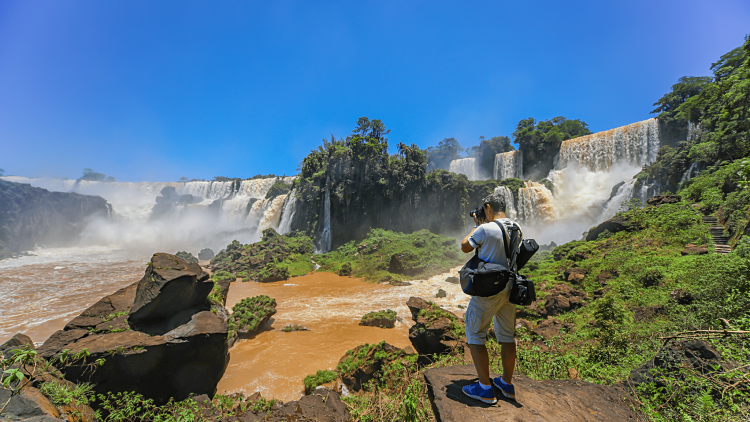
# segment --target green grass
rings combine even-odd
[[[338,375],[335,371],[327,370],[319,370],[313,375],[308,375],[303,379],[306,394],[310,394],[314,391],[316,387],[333,381],[337,379]]]
[[[340,273],[345,266],[351,266],[354,276],[363,278],[369,281],[378,281],[387,276],[395,280],[404,280],[418,278],[423,278],[442,273],[464,261],[464,256],[460,252],[457,239],[434,234],[426,230],[422,230],[408,234],[394,232],[382,229],[372,229],[362,241],[348,243],[331,252],[316,256],[316,261],[322,267],[317,271],[327,271]],[[394,255],[402,255],[403,270],[399,272],[389,272],[391,260]]]

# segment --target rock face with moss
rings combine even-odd
[[[294,233],[282,236],[270,228],[263,231],[263,237],[261,241],[248,245],[243,245],[236,240],[227,246],[226,250],[220,253],[210,262],[214,271],[225,271],[245,281],[268,282],[285,280],[293,276],[297,276],[306,274],[315,268],[310,258],[314,251],[312,240],[305,236],[298,236]]]
[[[410,355],[408,351],[391,345],[383,341],[377,344],[365,344],[348,351],[340,360],[336,369],[342,381],[347,387],[353,391],[360,391],[366,386],[367,382],[376,377],[378,373],[385,364]]]
[[[235,337],[244,338],[248,338],[254,335],[276,312],[276,300],[264,295],[257,296],[243,299],[232,308],[233,312],[228,322],[230,342],[234,342]]]
[[[371,312],[364,315],[360,321],[359,325],[368,326],[373,326],[383,328],[392,328],[394,327],[397,315],[395,311],[388,309],[375,312]]]
[[[170,398],[181,400],[192,394],[214,394],[228,362],[227,324],[220,314],[210,310],[220,305],[209,300],[214,284],[197,264],[193,264],[169,254],[155,254],[140,281],[103,298],[68,323],[64,329],[53,334],[38,350],[41,357],[52,358],[68,348],[72,355],[87,349],[88,356],[78,361],[71,361],[62,369],[67,379],[76,383],[91,382],[97,393],[134,391],[154,400],[158,404],[166,403]]]
[[[459,264],[464,260],[459,251],[457,242],[455,238],[439,235],[423,230],[408,234],[398,233],[382,229],[372,229],[362,241],[350,242],[329,253],[318,255],[314,258],[321,267],[318,271],[331,271],[343,275],[351,275],[364,278],[370,281],[407,279],[414,277],[427,277],[445,272],[450,268]]]
[[[447,353],[453,348],[463,346],[466,342],[462,320],[452,313],[444,310],[435,304],[416,297],[411,297],[406,303],[412,313],[412,317],[416,324],[409,329],[409,338],[416,351],[421,355],[430,355]]]

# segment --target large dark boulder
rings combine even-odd
[[[80,234],[89,219],[98,215],[106,218],[111,210],[109,204],[101,197],[62,192],[52,192],[26,184],[16,183],[0,180],[0,259],[17,255],[18,253],[31,250],[38,244],[49,246],[68,246],[76,244]]]
[[[4,356],[5,359],[7,359],[14,355],[16,351],[24,348],[25,347],[34,347],[33,342],[30,337],[22,333],[18,333],[11,338],[11,339],[0,345],[0,360]]]
[[[407,301],[407,305],[410,309],[415,324],[409,330],[409,338],[415,350],[421,355],[428,355],[448,353],[451,349],[463,346],[466,342],[463,325],[463,320],[454,314],[439,307],[435,304],[416,297],[412,297]]]
[[[204,248],[199,252],[198,256],[199,260],[211,260],[215,257],[215,253],[210,249],[208,248]]]
[[[397,253],[392,255],[389,262],[389,267],[388,271],[394,273],[412,276],[420,273],[425,269],[423,264],[424,260],[420,258],[418,254],[407,250],[403,252]]]
[[[190,321],[191,317],[198,312],[211,309],[206,299],[213,287],[214,283],[198,264],[188,262],[173,255],[162,253],[156,253],[147,268],[144,276],[138,284],[133,305],[128,317],[128,322],[132,328],[154,335],[161,335],[173,329]]]
[[[624,218],[620,215],[616,215],[615,217],[605,221],[589,231],[586,237],[586,241],[592,241],[597,239],[602,232],[607,231],[611,233],[616,233],[622,231],[632,232],[638,230],[639,228],[638,224],[630,221]]]
[[[76,383],[85,382],[93,383],[96,393],[134,391],[154,400],[155,404],[164,404],[171,398],[182,401],[192,394],[213,396],[228,362],[228,353],[226,311],[218,303],[211,306],[221,308],[222,312],[212,313],[206,300],[213,284],[197,264],[190,264],[169,254],[155,254],[143,279],[100,300],[68,323],[64,329],[53,334],[37,351],[45,358],[55,357],[65,348],[72,355],[87,349],[90,356],[82,360],[70,361],[62,370],[68,380]],[[136,313],[143,317],[137,320],[146,331],[138,330],[139,326],[129,322]],[[103,358],[102,364],[93,364]]]

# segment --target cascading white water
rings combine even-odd
[[[496,154],[494,164],[494,171],[493,178],[495,179],[502,180],[508,178],[515,178],[522,179],[523,175],[523,158],[521,150],[516,150],[504,153]]]
[[[516,220],[518,218],[518,214],[515,205],[514,199],[514,195],[508,187],[504,186],[497,186],[494,191],[494,193],[500,195],[505,199],[506,207],[506,216],[512,220]]]
[[[482,180],[486,180],[487,178],[481,171],[478,166],[478,162],[476,158],[464,158],[462,159],[452,160],[449,165],[449,171],[458,174],[463,174],[467,176],[469,180],[473,181]]]
[[[634,186],[636,182],[636,179],[632,179],[623,184],[618,188],[613,197],[608,200],[599,218],[599,220],[603,221],[611,218],[620,211],[622,210],[622,206],[632,199]]]
[[[625,163],[638,167],[655,162],[660,145],[659,126],[657,119],[650,119],[606,131],[571,139],[563,142],[560,151],[557,169],[562,169],[573,163],[593,171],[605,171],[618,163]]]
[[[526,181],[526,187],[519,189],[518,194],[518,218],[526,224],[538,222],[548,222],[556,219],[556,214],[552,194],[544,185],[530,181]]]
[[[316,245],[316,253],[326,252],[330,251],[332,242],[330,222],[330,192],[329,183],[327,180],[324,201],[324,205],[323,226],[318,238],[318,245]]]
[[[698,169],[698,162],[693,162],[686,172],[683,175],[678,185],[678,189],[682,189],[691,179],[699,174]]]
[[[295,177],[281,177],[236,181],[158,182],[111,182],[81,181],[44,178],[3,177],[4,180],[20,183],[26,183],[53,191],[75,192],[81,194],[101,196],[111,204],[113,218],[110,222],[92,221],[84,231],[84,241],[94,245],[98,244],[169,249],[174,248],[186,248],[195,243],[197,248],[208,246],[216,250],[223,248],[233,237],[245,243],[257,240],[262,230],[271,227],[275,229],[279,227],[282,207],[288,195],[281,195],[271,199],[264,198],[276,181],[291,184]],[[194,197],[192,203],[178,203],[170,208],[158,220],[150,221],[150,215],[163,188],[173,187],[177,195],[190,195]],[[217,238],[215,234],[223,232],[225,237]]]
[[[296,190],[292,190],[287,197],[286,201],[284,203],[282,210],[281,220],[279,224],[278,232],[282,234],[288,233],[291,229],[291,225],[296,211],[296,205],[297,201]]]

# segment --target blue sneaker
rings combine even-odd
[[[492,388],[486,390],[481,387],[477,381],[476,383],[465,386],[462,389],[463,393],[467,396],[474,399],[479,400],[487,404],[495,404],[497,401],[494,391]]]
[[[498,377],[493,379],[494,386],[501,390],[502,393],[505,397],[515,401],[515,389],[513,384],[506,384],[502,377]]]

